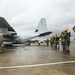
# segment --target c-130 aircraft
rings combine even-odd
[[[40,37],[38,38],[45,36],[46,36],[52,33],[52,32],[47,30],[47,27],[45,18],[42,18],[40,21],[40,22],[35,31],[33,34],[29,34],[29,36],[27,35],[20,36],[18,35],[17,34],[16,30],[13,29],[5,19],[6,18],[0,17],[0,31],[3,35],[3,45],[6,46],[10,45],[11,47],[14,43],[18,44],[16,43],[25,43],[25,41],[27,41],[36,37]]]

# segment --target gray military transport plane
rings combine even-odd
[[[53,32],[48,31],[47,29],[46,22],[44,18],[41,19],[39,24],[37,28],[33,34],[29,34],[29,37],[28,35],[26,36],[27,35],[22,36],[18,36],[17,33],[8,23],[3,17],[0,17],[0,31],[3,35],[3,39],[4,37],[3,42],[4,46],[10,45],[11,47],[14,43],[18,44],[16,43],[23,43],[28,40],[32,39],[36,37],[41,37],[46,36],[52,33]]]

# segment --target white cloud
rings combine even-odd
[[[64,29],[67,25],[70,29],[72,33],[73,34],[74,34],[72,30],[73,25],[74,27],[75,21],[75,0],[0,0],[0,16],[5,17],[5,18],[9,23],[12,27],[18,31],[18,33],[21,32],[19,33],[27,32],[27,30],[30,31],[34,31],[36,28],[39,22],[42,17],[45,18],[46,18],[48,29],[54,32],[55,33],[62,32],[60,31],[64,30]]]

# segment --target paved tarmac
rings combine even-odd
[[[4,50],[3,54],[0,54],[0,75],[75,75],[75,43],[71,44],[70,48],[70,52],[69,54],[66,52],[61,51],[52,49],[49,45],[49,47],[45,45],[37,46],[39,45],[34,45],[28,46],[20,45],[12,47],[4,48]]]

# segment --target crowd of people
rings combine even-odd
[[[59,49],[58,45],[59,47],[59,41],[61,38],[61,43],[62,49],[63,51],[67,51],[69,53],[70,40],[71,34],[68,28],[64,28],[66,29],[60,33],[62,34],[57,34],[51,37],[50,42],[52,48]]]

